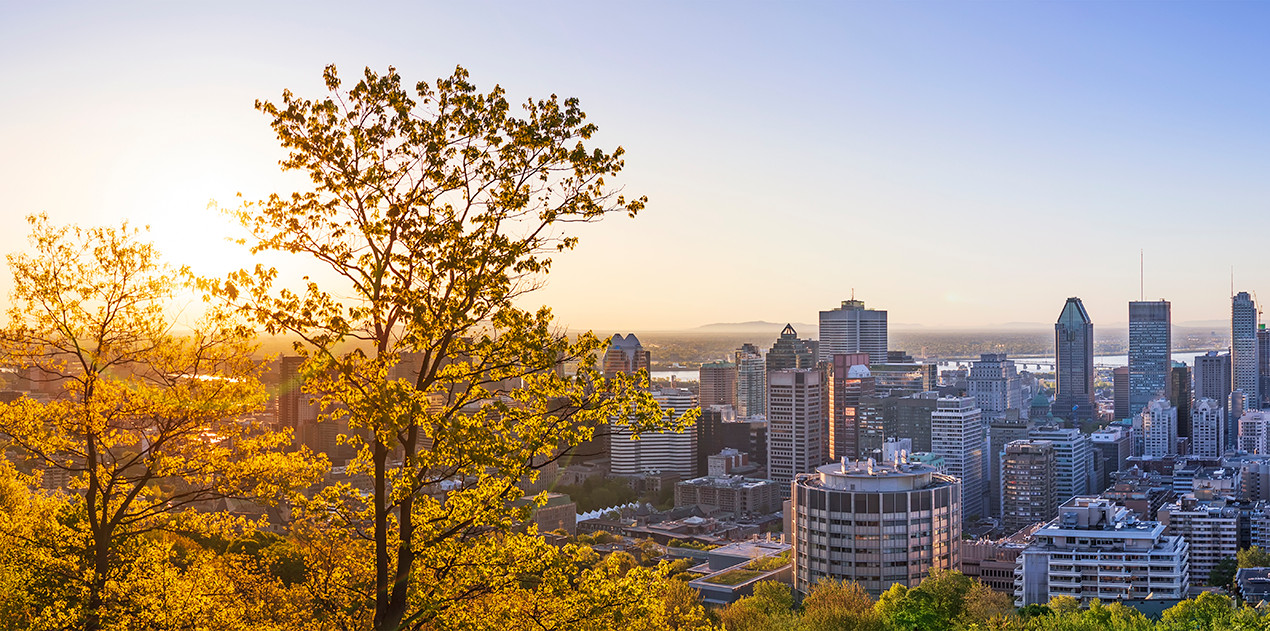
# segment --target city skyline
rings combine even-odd
[[[742,5],[726,13],[709,4],[573,5],[385,5],[395,18],[385,25],[374,10],[351,16],[332,5],[95,5],[11,6],[0,32],[8,97],[0,106],[0,133],[9,149],[0,160],[0,251],[23,248],[23,214],[47,211],[54,223],[145,223],[168,258],[214,276],[252,261],[220,237],[233,235],[231,222],[206,206],[210,199],[232,208],[239,190],[250,200],[308,184],[276,172],[280,151],[254,100],[319,90],[321,67],[335,62],[345,77],[394,65],[408,82],[433,80],[462,63],[480,88],[502,84],[513,102],[553,93],[576,97],[599,128],[598,145],[627,149],[624,192],[651,197],[642,215],[583,228],[578,250],[558,257],[547,285],[527,302],[552,306],[562,323],[578,329],[668,330],[736,320],[807,321],[853,294],[890,313],[891,326],[974,327],[1049,321],[1055,300],[1081,295],[1095,322],[1118,323],[1127,300],[1168,298],[1176,322],[1224,320],[1232,268],[1237,289],[1270,288],[1270,272],[1249,248],[1196,258],[1198,244],[1228,240],[1233,224],[1250,233],[1265,229],[1266,111],[1270,93],[1258,63],[1270,50],[1256,27],[1270,17],[1268,5],[1167,3]],[[727,263],[717,282],[665,283],[663,279],[692,275],[706,261]],[[779,261],[796,261],[810,273],[791,276]],[[1145,282],[1139,282],[1139,250],[1145,259]],[[992,271],[970,281],[967,270]],[[654,293],[664,308],[646,308]]]

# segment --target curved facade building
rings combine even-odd
[[[902,456],[897,463],[875,463],[871,461],[847,461],[820,466],[814,474],[800,474],[793,482],[790,523],[794,546],[794,588],[806,594],[817,581],[827,578],[855,581],[875,597],[896,582],[915,588],[932,568],[957,569],[960,537],[961,489],[959,481],[924,464],[908,463]]]

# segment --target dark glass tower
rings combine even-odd
[[[1129,303],[1129,351],[1128,355],[1130,406],[1131,415],[1140,414],[1153,399],[1167,395],[1171,368],[1171,310],[1169,301],[1133,301]]]
[[[1071,420],[1093,420],[1096,411],[1094,400],[1093,323],[1079,298],[1071,297],[1067,301],[1055,325],[1056,337],[1056,363],[1057,393],[1052,412],[1055,417]]]

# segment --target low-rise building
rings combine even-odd
[[[1159,522],[1139,521],[1130,510],[1104,498],[1076,497],[1061,505],[1058,516],[1033,533],[1033,541],[1021,554],[1016,568],[1015,595],[1016,606],[1047,603],[1054,596],[1069,596],[1085,602],[1144,598],[1177,599],[1185,598],[1189,583],[1189,545],[1182,536],[1165,534],[1165,526]]]
[[[768,514],[780,510],[781,498],[776,483],[770,480],[728,475],[703,477],[676,483],[675,488],[675,506],[685,506],[700,504],[717,506],[721,512],[736,518],[744,516]]]

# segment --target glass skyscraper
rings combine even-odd
[[[1171,306],[1168,301],[1129,301],[1129,351],[1128,355],[1130,406],[1130,415],[1141,414],[1152,400],[1161,396],[1167,396],[1171,366]]]
[[[1072,296],[1067,301],[1055,325],[1057,394],[1052,410],[1054,416],[1071,420],[1093,420],[1096,410],[1094,401],[1093,324],[1080,299]]]
[[[1242,390],[1246,398],[1246,408],[1256,408],[1260,407],[1257,329],[1257,313],[1255,304],[1251,296],[1246,292],[1238,292],[1232,299],[1232,319],[1231,338],[1232,390]]]

